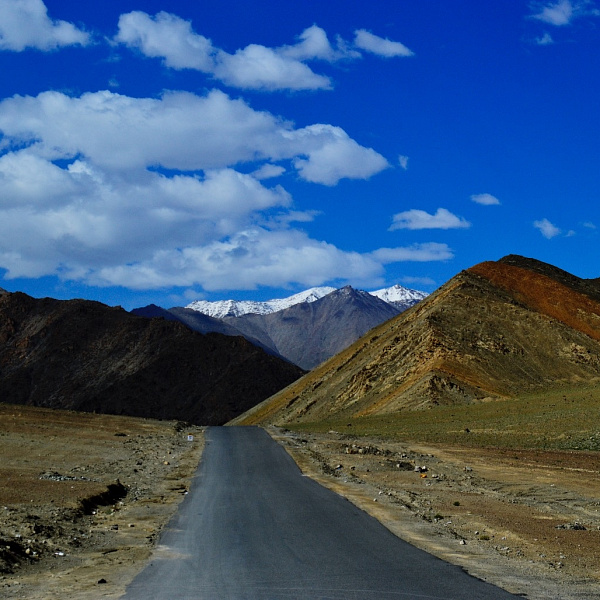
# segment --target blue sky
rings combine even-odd
[[[399,284],[430,292],[464,268],[514,252],[549,262],[582,277],[598,277],[600,169],[600,4],[582,0],[483,2],[476,0],[380,0],[376,3],[352,0],[281,2],[125,0],[96,3],[66,0],[0,0],[0,288],[59,298],[83,297],[130,308],[152,303],[167,307],[198,300],[279,298],[316,285],[350,285],[367,290]]]

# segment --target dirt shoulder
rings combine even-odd
[[[181,423],[38,409],[0,404],[0,451],[3,459],[0,472],[0,596],[4,598],[26,598],[30,600],[118,598],[149,557],[159,532],[173,514],[186,493],[200,459],[203,445],[203,429]]]
[[[371,438],[358,438],[334,432],[327,434],[299,434],[271,427],[268,432],[285,447],[305,473],[370,513],[401,538],[445,560],[461,566],[472,575],[532,599],[588,599],[600,596],[600,454],[591,452],[525,451],[463,448],[386,442]]]

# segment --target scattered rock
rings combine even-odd
[[[587,530],[587,528],[582,524],[578,522],[573,522],[575,523],[570,523],[556,526],[555,529],[577,530]]]

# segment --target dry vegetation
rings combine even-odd
[[[0,596],[4,598],[26,598],[30,599],[118,597],[149,556],[154,540],[185,494],[200,457],[202,442],[201,430],[181,423],[79,413],[0,404],[0,451],[2,455],[0,498]],[[194,441],[188,441],[188,434],[194,435]]]

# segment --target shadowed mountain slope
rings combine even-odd
[[[438,404],[469,403],[514,396],[524,392],[545,389],[568,383],[600,379],[600,288],[596,280],[583,280],[549,265],[522,257],[510,256],[495,262],[484,262],[460,273],[432,295],[407,311],[374,329],[350,347],[236,421],[244,424],[319,420],[331,417],[341,418],[380,414]]]
[[[163,318],[169,321],[176,321],[182,323],[194,331],[205,334],[210,333],[217,333],[230,336],[240,336],[244,337],[254,345],[260,347],[269,354],[273,355],[285,360],[282,356],[277,353],[272,347],[249,335],[245,335],[239,330],[218,318],[214,318],[210,316],[188,308],[180,307],[176,307],[169,309],[164,309],[152,304],[144,307],[133,309],[130,313],[140,316],[151,318]]]
[[[0,402],[157,418],[180,419],[199,424],[222,424],[298,378],[303,372],[290,363],[269,355],[243,338],[194,332],[180,323],[134,316],[119,308],[111,308],[96,302],[80,300],[61,301],[48,298],[36,299],[21,293],[0,294]]]

